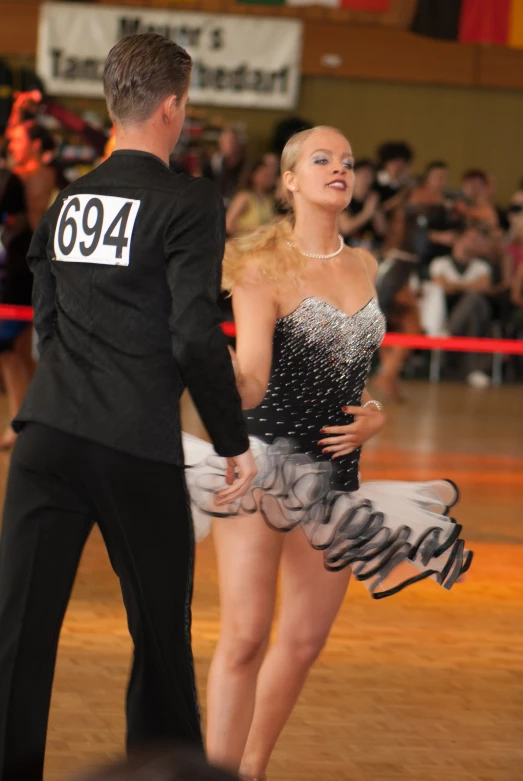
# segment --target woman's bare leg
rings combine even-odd
[[[221,610],[220,636],[209,674],[207,697],[207,750],[210,761],[237,772],[245,746],[253,715],[257,676],[268,644],[274,611],[277,585],[277,574],[284,536],[269,529],[260,514],[214,520],[213,531],[218,563]]]
[[[300,529],[286,535],[281,565],[281,592],[282,604],[277,636],[264,661],[258,679],[254,717],[241,765],[241,773],[249,778],[264,778],[267,766],[275,744],[293,709],[302,689],[310,669],[324,646],[344,598],[350,577],[349,569],[337,573],[325,571],[322,553],[312,549]]]

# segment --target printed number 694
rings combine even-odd
[[[56,260],[66,262],[85,262],[112,265],[129,265],[129,260],[134,226],[141,201],[105,195],[80,194],[68,198],[63,203],[56,228],[54,246]]]

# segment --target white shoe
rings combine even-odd
[[[467,383],[471,386],[475,388],[482,389],[491,386],[491,380],[489,376],[484,372],[477,370],[468,374],[467,379]]]

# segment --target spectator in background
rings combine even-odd
[[[265,158],[260,158],[252,166],[246,178],[245,184],[233,198],[226,215],[226,228],[229,236],[234,236],[253,231],[271,221],[275,214],[274,191],[276,184],[276,170],[271,161]]]
[[[516,273],[517,269],[523,262],[523,192],[518,192],[512,198],[508,211],[508,217],[509,227],[506,238],[506,252],[507,260],[510,265],[511,277]]]
[[[512,331],[517,338],[523,338],[523,263],[519,263],[512,281],[511,290],[511,301],[515,308],[511,313],[510,322],[510,326]]]
[[[484,244],[484,237],[477,227],[472,226],[464,228],[454,242],[451,254],[433,260],[430,266],[431,279],[443,289],[446,298],[448,318],[448,330],[452,336],[484,337],[488,335],[492,314],[488,298],[492,280],[492,270],[488,262],[480,258]],[[479,387],[486,387],[490,381],[484,369],[486,357],[482,354],[466,353],[463,358],[469,384]]]
[[[107,139],[107,134],[100,128],[94,126],[81,117],[49,99],[44,97],[39,89],[30,90],[16,93],[8,123],[7,132],[8,137],[13,128],[28,120],[34,120],[40,115],[53,118],[64,128],[82,138],[100,156],[103,152]]]
[[[4,223],[2,241],[5,249],[3,259],[3,277],[0,289],[0,299],[1,303],[30,306],[32,302],[32,276],[27,265],[26,258],[32,234],[57,193],[59,178],[55,169],[48,164],[53,155],[55,145],[51,134],[34,120],[26,118],[33,110],[40,92],[18,94],[13,107],[7,128],[8,148],[8,162],[12,173],[4,180],[0,201],[0,220]],[[10,418],[14,418],[19,410],[34,370],[34,362],[32,356],[32,326],[27,322],[2,320],[0,324],[0,364],[7,396]],[[11,449],[17,436],[8,425],[0,439],[0,449]]]
[[[229,207],[238,189],[239,183],[245,167],[245,152],[244,145],[237,131],[233,128],[226,128],[221,133],[218,144],[218,150],[202,168],[202,175],[214,181],[223,198],[225,207]]]
[[[448,165],[443,161],[433,161],[426,168],[422,182],[411,194],[409,200],[409,205],[423,220],[426,231],[425,244],[420,258],[422,265],[426,267],[432,259],[445,254],[450,251],[456,237],[455,231],[459,226],[459,221],[453,213],[453,205],[447,195],[448,181]]]
[[[55,170],[46,163],[46,156],[54,150],[54,142],[49,132],[40,126],[33,120],[29,120],[11,129],[9,136],[9,152],[12,162],[13,173],[23,182],[30,227],[33,232],[51,204],[52,195],[57,189],[57,178]]]
[[[344,237],[345,243],[353,247],[361,247],[371,250],[376,249],[380,244],[386,232],[387,226],[385,218],[379,206],[379,194],[373,188],[375,177],[375,169],[372,161],[363,159],[357,162],[354,167],[355,174],[353,195],[348,209],[341,213],[339,219],[340,232]]]
[[[509,214],[511,210],[511,207],[516,206],[520,207],[523,206],[523,178],[519,183],[518,189],[516,191],[513,195],[510,202]]]
[[[458,214],[466,223],[480,224],[492,229],[499,227],[499,218],[497,210],[492,201],[492,188],[487,174],[479,169],[470,169],[463,174],[462,181],[462,198],[457,201],[455,207]]]
[[[484,227],[481,231],[482,243],[479,249],[481,258],[489,263],[491,270],[491,282],[488,294],[491,307],[492,324],[497,330],[494,336],[502,337],[505,324],[509,321],[512,307],[510,294],[513,275],[513,268],[511,260],[506,250],[506,241],[501,228],[490,229]]]
[[[309,121],[297,116],[290,116],[277,123],[274,129],[271,145],[271,150],[276,156],[279,162],[283,150],[288,140],[297,133],[307,129],[311,129],[313,126]]]
[[[380,306],[387,319],[387,331],[417,334],[422,333],[418,303],[410,283],[411,277],[415,274],[419,259],[415,252],[416,218],[412,211],[403,206],[396,209],[391,215],[382,253],[382,260],[379,267],[376,285]],[[409,348],[395,346],[379,348],[380,367],[372,384],[379,395],[389,401],[403,402],[404,398],[401,392],[399,378],[410,352]]]
[[[512,311],[509,321],[509,326],[512,332],[519,338],[523,338],[523,180],[521,180],[517,191],[512,196],[507,214],[509,225],[506,241],[506,247],[505,262],[510,270],[511,287],[510,291],[511,303],[516,308]]]
[[[32,297],[32,277],[26,259],[32,235],[24,187],[20,178],[5,168],[0,173],[0,227],[1,231],[0,254],[1,275],[0,280],[0,303],[30,306]],[[0,369],[7,397],[10,420],[16,416],[23,400],[34,369],[31,353],[31,345],[32,329],[31,324],[23,321],[0,319]],[[13,446],[16,436],[9,424],[0,437],[0,450],[8,450]]]
[[[411,147],[406,142],[386,142],[378,148],[378,162],[379,168],[374,187],[379,196],[381,207],[386,214],[393,212],[396,208],[404,204],[408,198],[412,188],[410,176],[413,154]]]

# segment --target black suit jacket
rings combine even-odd
[[[186,385],[220,456],[235,456],[247,450],[248,440],[231,362],[217,304],[225,235],[223,205],[219,193],[211,182],[171,172],[163,162],[151,154],[135,151],[117,151],[102,165],[64,190],[44,217],[33,238],[28,259],[34,278],[35,325],[42,355],[35,376],[13,425],[17,431],[28,421],[36,421],[143,458],[182,465],[183,461],[179,415],[179,398]]]

